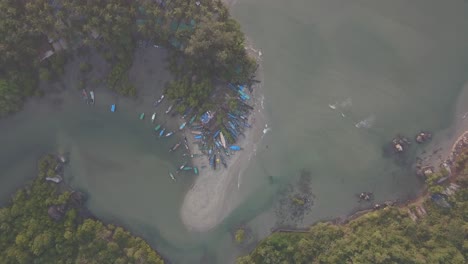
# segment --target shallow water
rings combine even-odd
[[[52,96],[57,103],[50,107],[50,98],[29,103],[24,111],[0,122],[0,199],[3,203],[11,193],[34,175],[35,159],[43,153],[51,151],[70,152],[71,162],[67,170],[66,178],[72,186],[89,193],[88,207],[99,217],[107,221],[122,224],[146,239],[164,255],[177,263],[227,263],[243,250],[233,245],[229,231],[241,223],[251,227],[256,239],[261,239],[276,223],[275,210],[280,190],[290,183],[295,183],[302,168],[312,173],[312,190],[315,196],[314,205],[299,227],[319,220],[346,215],[359,207],[354,194],[363,191],[374,191],[377,201],[399,198],[405,199],[416,194],[422,185],[409,169],[418,148],[413,147],[403,163],[383,154],[383,147],[397,132],[411,137],[421,129],[440,131],[451,125],[455,102],[466,79],[468,52],[465,46],[468,40],[468,4],[463,1],[440,1],[434,0],[402,1],[296,0],[287,2],[278,0],[238,0],[232,11],[256,49],[262,50],[262,78],[265,112],[271,129],[257,145],[257,153],[240,179],[240,187],[229,195],[236,208],[217,229],[204,233],[189,233],[181,223],[179,213],[184,194],[191,184],[194,176],[187,174],[178,176],[178,183],[172,182],[167,173],[179,165],[182,153],[168,154],[167,150],[178,139],[157,140],[149,123],[152,100],[157,97],[164,78],[154,77],[163,71],[149,67],[134,74],[137,83],[151,98],[132,100],[122,99],[101,90],[96,91],[96,104],[93,108],[81,102],[77,91],[70,87],[64,93]],[[109,113],[108,105],[118,102],[117,113]],[[138,120],[139,112],[147,113],[145,122]]]

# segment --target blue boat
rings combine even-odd
[[[164,135],[165,129],[164,127],[160,132],[159,135],[159,137],[162,137]]]
[[[240,151],[241,149],[239,146],[233,145],[229,147],[231,148],[230,149],[234,151]]]
[[[115,112],[116,110],[116,106],[117,105],[113,104],[111,106],[111,112]]]
[[[222,130],[219,130],[215,132],[213,136],[213,138],[216,138],[219,134],[221,131]]]
[[[195,135],[194,138],[197,139],[202,139],[202,135]]]

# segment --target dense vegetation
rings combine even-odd
[[[216,81],[235,83],[246,83],[255,71],[255,62],[248,57],[244,48],[244,37],[238,24],[229,17],[229,13],[220,0],[207,1],[185,0],[142,0],[138,1],[116,0],[90,0],[86,1],[64,0],[27,0],[23,1],[9,0],[0,0],[0,51],[2,55],[0,59],[0,116],[18,110],[24,98],[34,94],[39,79],[53,80],[62,74],[66,58],[78,51],[93,49],[98,51],[112,67],[105,81],[109,88],[121,94],[132,96],[136,94],[136,88],[128,81],[128,71],[132,65],[134,50],[138,43],[146,45],[162,45],[171,51],[171,68],[177,78],[168,87],[169,98],[178,99],[183,107],[201,106],[206,100]]]
[[[453,195],[447,198],[452,208],[446,208],[438,206],[430,200],[426,200],[424,206],[428,214],[414,221],[410,218],[406,208],[391,207],[369,213],[345,225],[335,225],[328,223],[322,223],[315,225],[306,233],[275,233],[265,240],[248,256],[240,258],[237,262],[242,264],[259,263],[384,263],[468,263],[468,151],[458,157],[454,167],[458,175],[457,181],[461,188]]]
[[[133,237],[126,231],[121,228],[110,225],[105,225],[99,221],[80,217],[81,206],[75,195],[69,192],[59,192],[56,183],[45,182],[45,177],[54,177],[57,163],[53,157],[48,156],[39,161],[39,175],[29,187],[20,190],[14,195],[11,205],[0,209],[0,263],[4,264],[13,263],[44,263],[48,264],[53,263],[119,263],[123,264],[132,263],[164,263],[161,259],[149,246],[146,242],[139,238]],[[51,219],[51,208],[62,208],[54,212],[60,219]]]

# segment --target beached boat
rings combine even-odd
[[[169,114],[171,111],[173,107],[173,105],[168,106],[170,107],[164,112],[167,114]]]
[[[238,146],[234,145],[233,145],[229,147],[231,148],[230,149],[234,151],[238,151],[242,149]]]
[[[169,132],[164,136],[167,137],[168,137],[174,134],[174,132],[172,131],[170,132]]]
[[[154,122],[156,117],[156,113],[153,113],[152,118],[151,116],[151,121]]]
[[[169,173],[170,176],[172,180],[176,181],[176,180],[173,174],[171,173]]]
[[[197,116],[198,115],[195,115],[190,119],[189,124],[191,125],[195,120]]]
[[[185,166],[183,169],[183,170],[188,171],[193,169],[193,168],[189,166]]]
[[[145,113],[141,113],[139,117],[140,120],[143,120],[145,116]]]
[[[116,110],[116,106],[117,105],[113,104],[111,106],[111,112],[115,112]]]
[[[181,144],[181,142],[179,142],[175,144],[169,151],[171,152],[176,150]]]
[[[226,143],[225,137],[224,136],[222,132],[220,132],[220,138],[222,145],[225,149],[227,148]]]
[[[195,134],[194,139],[201,139],[204,137],[201,135],[196,135]]]
[[[164,128],[160,131],[159,136],[160,137],[162,137],[164,135],[165,129]]]
[[[90,91],[91,103],[92,104],[96,103],[95,102],[94,91]]]
[[[161,125],[158,124],[154,129],[154,131],[158,131],[160,129]]]
[[[164,95],[160,95],[162,96],[154,103],[154,107],[157,107],[163,100],[165,96]]]
[[[198,171],[197,167],[194,167],[193,169],[195,174],[198,175]]]
[[[181,130],[185,128],[187,122],[185,122],[181,124],[179,128],[179,130]]]
[[[196,135],[200,135],[203,133],[201,131],[197,131],[191,130],[191,133]]]
[[[179,168],[179,170],[182,170],[186,165],[186,163],[182,164]]]

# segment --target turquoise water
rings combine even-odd
[[[176,184],[169,178],[168,172],[179,166],[182,160],[181,153],[169,154],[167,150],[178,139],[157,140],[148,119],[153,110],[151,103],[158,95],[164,78],[156,76],[167,74],[147,66],[148,70],[136,71],[133,76],[143,93],[138,100],[121,99],[102,90],[96,90],[96,107],[85,105],[79,98],[79,92],[68,85],[66,91],[27,105],[25,111],[0,122],[0,199],[3,203],[11,193],[34,175],[35,159],[43,153],[52,151],[69,152],[71,160],[66,177],[70,185],[89,194],[88,206],[97,216],[107,221],[121,224],[145,238],[165,256],[177,263],[227,263],[246,250],[233,244],[230,232],[240,224],[250,226],[255,240],[265,237],[277,220],[276,208],[281,189],[291,183],[295,184],[302,169],[311,171],[314,205],[297,227],[308,225],[318,220],[347,215],[362,206],[355,200],[355,194],[362,191],[374,191],[377,201],[399,198],[406,199],[418,193],[422,184],[410,170],[417,148],[413,148],[404,161],[398,163],[383,153],[383,146],[398,133],[411,137],[422,128],[436,133],[452,125],[453,105],[466,81],[468,51],[465,46],[468,40],[468,5],[463,1],[370,1],[328,0],[318,1],[240,0],[233,6],[233,14],[240,22],[254,48],[262,51],[261,64],[262,92],[265,98],[263,111],[271,129],[257,145],[257,153],[240,179],[240,187],[229,194],[234,210],[221,225],[208,233],[189,232],[181,222],[179,212],[185,193],[193,182],[195,176],[188,174],[179,177]],[[108,106],[117,101],[117,113],[111,115]],[[140,112],[146,112],[148,118],[144,121],[137,120]],[[171,121],[162,116],[159,121],[169,126]]]

